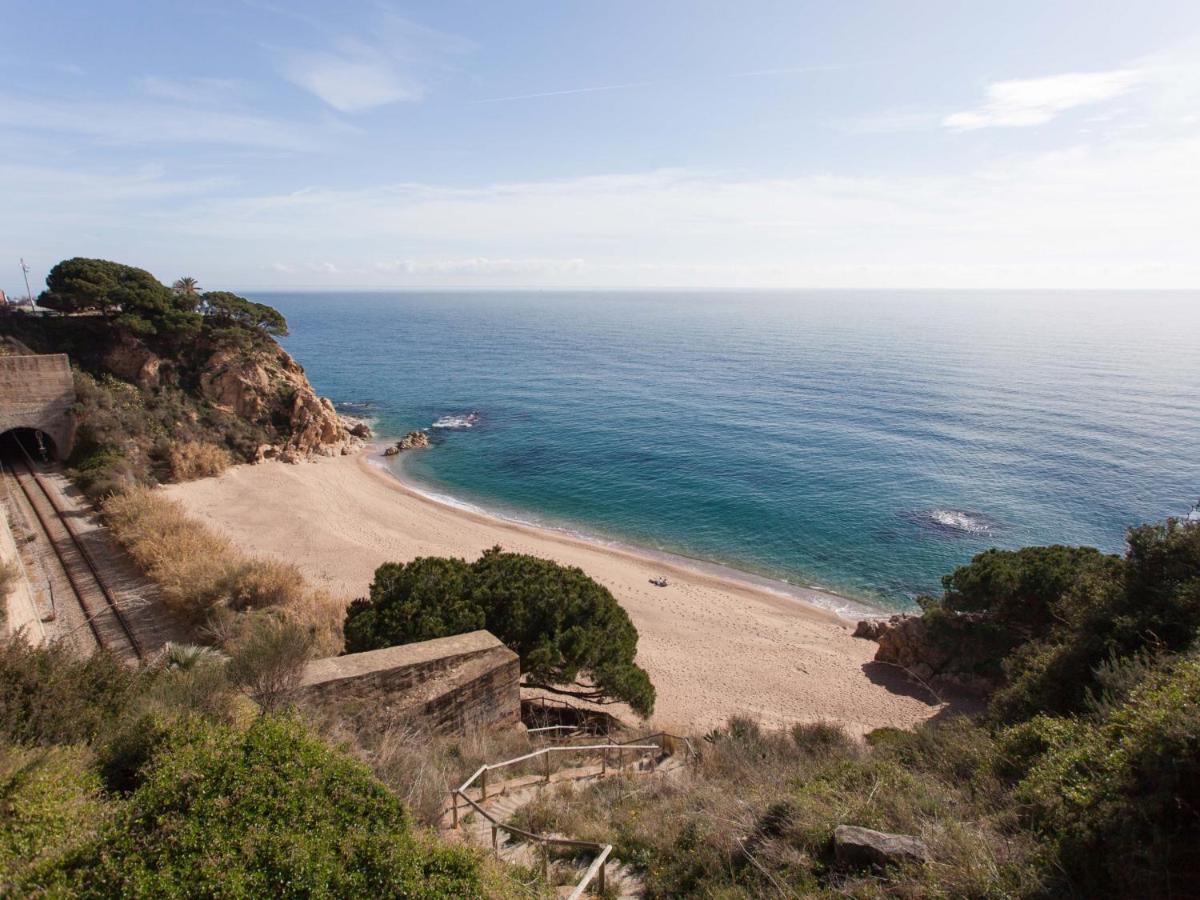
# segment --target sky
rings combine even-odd
[[[19,258],[27,260],[35,293],[54,262],[74,255],[108,258],[145,267],[167,282],[189,274],[206,287],[250,290],[434,287],[1031,288],[1200,288],[1200,4],[1194,0],[894,0],[890,2],[771,0],[547,0],[387,2],[0,0],[0,288],[23,294]]]

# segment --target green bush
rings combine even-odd
[[[404,564],[385,564],[377,568],[368,599],[355,600],[347,611],[344,627],[347,652],[358,652],[486,628],[520,655],[522,673],[528,685],[546,687],[594,701],[624,700],[642,717],[653,711],[655,692],[646,672],[635,663],[638,634],[630,618],[609,591],[577,568],[527,555],[504,552],[495,546],[470,565],[463,560],[426,557]],[[576,685],[566,692],[562,685]]]
[[[100,781],[91,767],[91,755],[85,748],[74,746],[36,749],[0,748],[0,895],[17,896],[16,886],[31,870],[61,858],[64,854],[93,839],[110,818],[111,808],[102,795]]]
[[[91,741],[126,708],[138,685],[139,674],[109,654],[100,652],[81,659],[72,648],[61,643],[42,648],[32,647],[23,636],[19,635],[0,640],[0,738],[11,743],[26,745],[70,744]]]
[[[52,884],[59,877],[76,896],[209,897],[215,896],[463,898],[481,896],[477,862],[463,849],[427,845],[414,838],[403,806],[360,764],[316,741],[294,718],[261,717],[245,730],[188,720],[172,727],[140,774],[140,782],[99,836],[63,861],[60,872],[43,870],[31,884]]]
[[[1126,557],[1107,556],[1092,548],[1054,546],[987,551],[943,579],[945,591],[940,600],[925,600],[923,617],[933,633],[945,631],[955,622],[964,626],[954,631],[955,656],[989,660],[1002,671],[1001,685],[991,699],[991,710],[1000,721],[1017,722],[1039,713],[1060,714],[1083,712],[1092,696],[1103,689],[1096,674],[1110,661],[1145,652],[1179,652],[1194,640],[1200,625],[1200,527],[1171,520],[1161,524],[1141,526],[1128,532]]]
[[[1024,770],[1015,797],[1029,808],[1034,825],[1055,847],[1072,884],[1095,896],[1182,896],[1200,880],[1200,658],[1186,655],[1156,669],[1100,721],[1038,716],[1005,732],[1005,752],[1017,770]]]
[[[309,660],[312,641],[304,628],[295,623],[260,614],[249,619],[243,627],[242,632],[227,649],[231,655],[227,670],[229,679],[241,688],[265,710],[272,711],[284,704],[299,685],[305,663]]]

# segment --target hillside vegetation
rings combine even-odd
[[[936,720],[912,731],[880,728],[861,745],[832,725],[800,725],[789,733],[765,732],[753,721],[737,719],[701,738],[701,764],[684,780],[610,780],[580,791],[544,797],[520,816],[525,827],[615,843],[617,856],[642,866],[650,897],[1189,897],[1200,883],[1200,662],[1196,642],[1200,621],[1200,525],[1169,522],[1132,529],[1124,558],[1085,548],[1045,547],[986,552],[946,577],[943,597],[925,599],[920,624],[931,656],[981,660],[996,680],[987,715]],[[843,823],[920,837],[929,849],[929,864],[906,863],[882,870],[839,865],[834,849],[834,830]]]
[[[316,396],[300,368],[273,338],[287,333],[287,322],[277,310],[224,291],[201,291],[193,279],[181,279],[172,290],[143,269],[105,260],[72,258],[54,266],[38,303],[62,316],[0,315],[0,333],[12,336],[36,352],[67,352],[76,368],[78,438],[69,461],[81,486],[96,500],[134,484],[151,484],[216,474],[232,462],[250,462],[268,455],[292,458],[313,453],[337,453],[351,437],[329,403]]]
[[[527,887],[465,849],[446,846],[414,826],[406,808],[364,765],[316,738],[294,714],[258,715],[241,702],[220,661],[208,656],[181,656],[135,672],[103,654],[81,661],[62,648],[35,649],[14,638],[0,645],[0,892],[7,896],[152,897],[374,897],[451,898],[537,896],[536,882]]]

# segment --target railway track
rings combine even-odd
[[[32,512],[46,542],[53,552],[53,558],[65,584],[70,588],[68,602],[78,606],[79,616],[88,627],[98,646],[130,661],[139,661],[145,658],[144,649],[134,632],[116,597],[106,584],[94,560],[72,525],[68,516],[38,472],[36,464],[20,440],[13,438],[20,452],[6,461],[4,473],[9,483],[15,486]]]

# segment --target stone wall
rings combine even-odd
[[[32,428],[46,433],[54,443],[54,452],[62,459],[69,454],[74,436],[74,420],[70,410],[76,400],[73,377],[66,354],[20,355],[0,357],[0,434],[13,428]]]
[[[313,661],[306,668],[298,695],[298,703],[322,718],[339,718],[358,731],[381,731],[396,725],[408,725],[441,733],[461,733],[469,729],[513,727],[520,723],[519,657],[486,630],[462,635]]]

